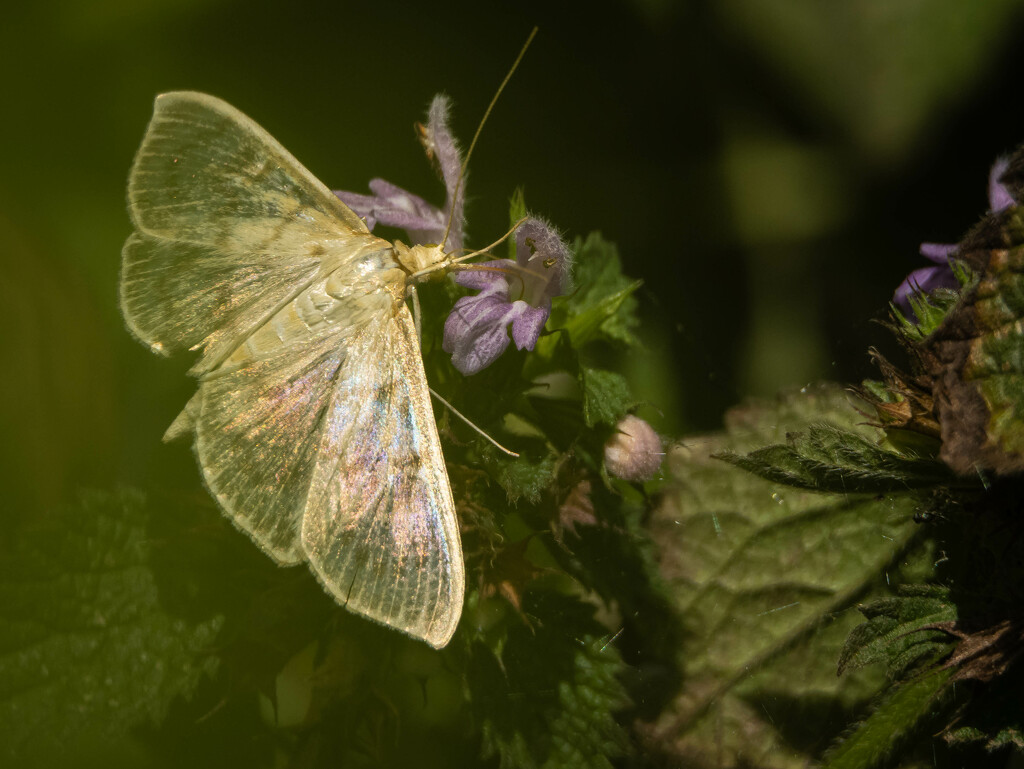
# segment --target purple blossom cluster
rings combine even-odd
[[[552,298],[567,291],[572,254],[555,229],[541,219],[529,217],[515,229],[516,259],[504,259],[460,267],[455,279],[458,284],[481,292],[458,300],[446,322],[442,348],[452,355],[453,365],[465,375],[474,374],[493,363],[513,340],[518,349],[532,350],[550,314]],[[460,180],[461,154],[448,126],[449,99],[438,94],[429,106],[427,123],[419,128],[421,141],[430,159],[435,163],[447,190],[443,209],[383,179],[373,179],[369,185],[372,196],[336,190],[335,194],[373,229],[378,224],[405,229],[413,244],[442,243],[449,254],[463,248],[465,221],[465,176]]]

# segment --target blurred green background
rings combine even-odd
[[[470,171],[470,240],[483,245],[505,230],[509,194],[523,184],[529,204],[573,237],[597,229],[619,244],[627,273],[646,280],[641,293],[648,351],[632,360],[633,375],[659,430],[669,435],[717,426],[724,409],[744,397],[825,378],[854,381],[871,374],[865,348],[889,343],[886,332],[870,320],[883,317],[893,289],[918,262],[920,241],[953,242],[984,211],[987,168],[996,155],[1024,140],[1024,112],[1015,74],[1024,66],[1022,3],[1008,0],[968,3],[957,0],[735,0],[556,3],[238,2],[234,0],[71,0],[12,5],[0,25],[3,101],[0,216],[3,473],[12,491],[6,513],[16,520],[67,501],[80,488],[127,484],[147,490],[182,479],[201,492],[191,456],[181,445],[163,446],[159,437],[194,389],[184,360],[162,361],[129,337],[119,316],[116,288],[121,245],[130,228],[125,208],[125,178],[157,93],[175,89],[207,90],[250,114],[330,187],[361,191],[377,175],[438,201],[443,194],[411,132],[436,91],[453,96],[455,133],[466,142],[532,25],[541,32],[485,129]]]

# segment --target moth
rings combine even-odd
[[[134,230],[122,249],[120,305],[129,330],[156,353],[200,352],[190,373],[198,378],[198,390],[164,438],[191,433],[204,482],[227,516],[281,566],[307,562],[329,593],[346,609],[441,648],[450,641],[461,615],[465,577],[458,522],[432,408],[415,326],[405,301],[409,285],[423,273],[443,268],[452,261],[441,246],[406,246],[373,236],[363,221],[254,121],[220,99],[193,91],[161,94],[128,177],[128,206]]]

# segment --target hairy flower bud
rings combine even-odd
[[[619,422],[614,435],[606,443],[604,449],[605,466],[610,474],[623,480],[635,482],[650,480],[659,470],[664,454],[661,438],[656,433],[647,422],[633,415],[628,415]]]

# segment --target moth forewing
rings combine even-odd
[[[384,242],[368,233],[364,223],[262,128],[225,102],[204,94],[181,92],[157,96],[154,113],[129,175],[128,202],[135,233],[127,240],[122,257],[121,306],[130,330],[155,350],[173,352],[202,346],[204,352],[193,373],[212,371],[234,347],[319,277],[335,269],[336,260]]]
[[[414,328],[404,300],[408,274],[390,243],[370,235],[362,221],[257,124],[219,99],[203,94],[184,92],[161,95],[129,176],[129,209],[135,229],[122,251],[121,307],[131,332],[156,351],[202,350],[192,373],[200,377],[198,392],[168,431],[169,437],[191,431],[203,479],[227,516],[280,564],[308,561],[331,594],[351,610],[442,648],[458,624],[464,591],[464,571],[458,525]]]

